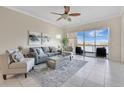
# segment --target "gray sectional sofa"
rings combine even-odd
[[[46,62],[47,61],[49,57],[61,54],[60,50],[59,52],[55,47],[33,47],[29,49],[30,53],[35,59],[35,65],[39,64],[40,63]]]

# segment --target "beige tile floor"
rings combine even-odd
[[[76,59],[88,61],[89,62],[76,73],[65,82],[62,86],[63,87],[123,87],[124,85],[124,64],[123,64],[119,62],[110,61],[106,59],[98,58],[94,58],[78,56],[77,55],[73,58]],[[37,82],[29,75],[28,76],[25,80],[24,75],[8,76],[7,78],[9,79],[3,81],[2,76],[0,73],[0,87],[22,87],[38,87],[42,86]]]

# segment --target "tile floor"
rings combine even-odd
[[[117,62],[110,61],[106,59],[98,58],[94,58],[78,56],[77,55],[73,57],[76,59],[88,61],[88,63],[83,67],[69,79],[61,86],[63,87],[123,87],[124,85],[124,64]],[[8,76],[7,78],[9,79],[3,81],[1,73],[0,75],[0,87],[31,87],[40,87],[40,83],[39,85],[37,81],[36,83],[35,81],[29,74],[27,78],[25,80],[24,75]]]

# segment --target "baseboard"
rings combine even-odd
[[[113,59],[107,58],[111,61],[118,62],[118,63],[122,63],[121,60]]]
[[[122,61],[120,62],[124,64],[124,61]]]

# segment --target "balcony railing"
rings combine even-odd
[[[107,48],[106,49],[107,55],[108,53],[108,45],[88,45],[90,44],[83,46],[83,44],[78,44],[78,46],[79,46],[83,49],[81,50],[85,50],[85,53],[95,53],[96,52],[96,48],[103,47]]]

